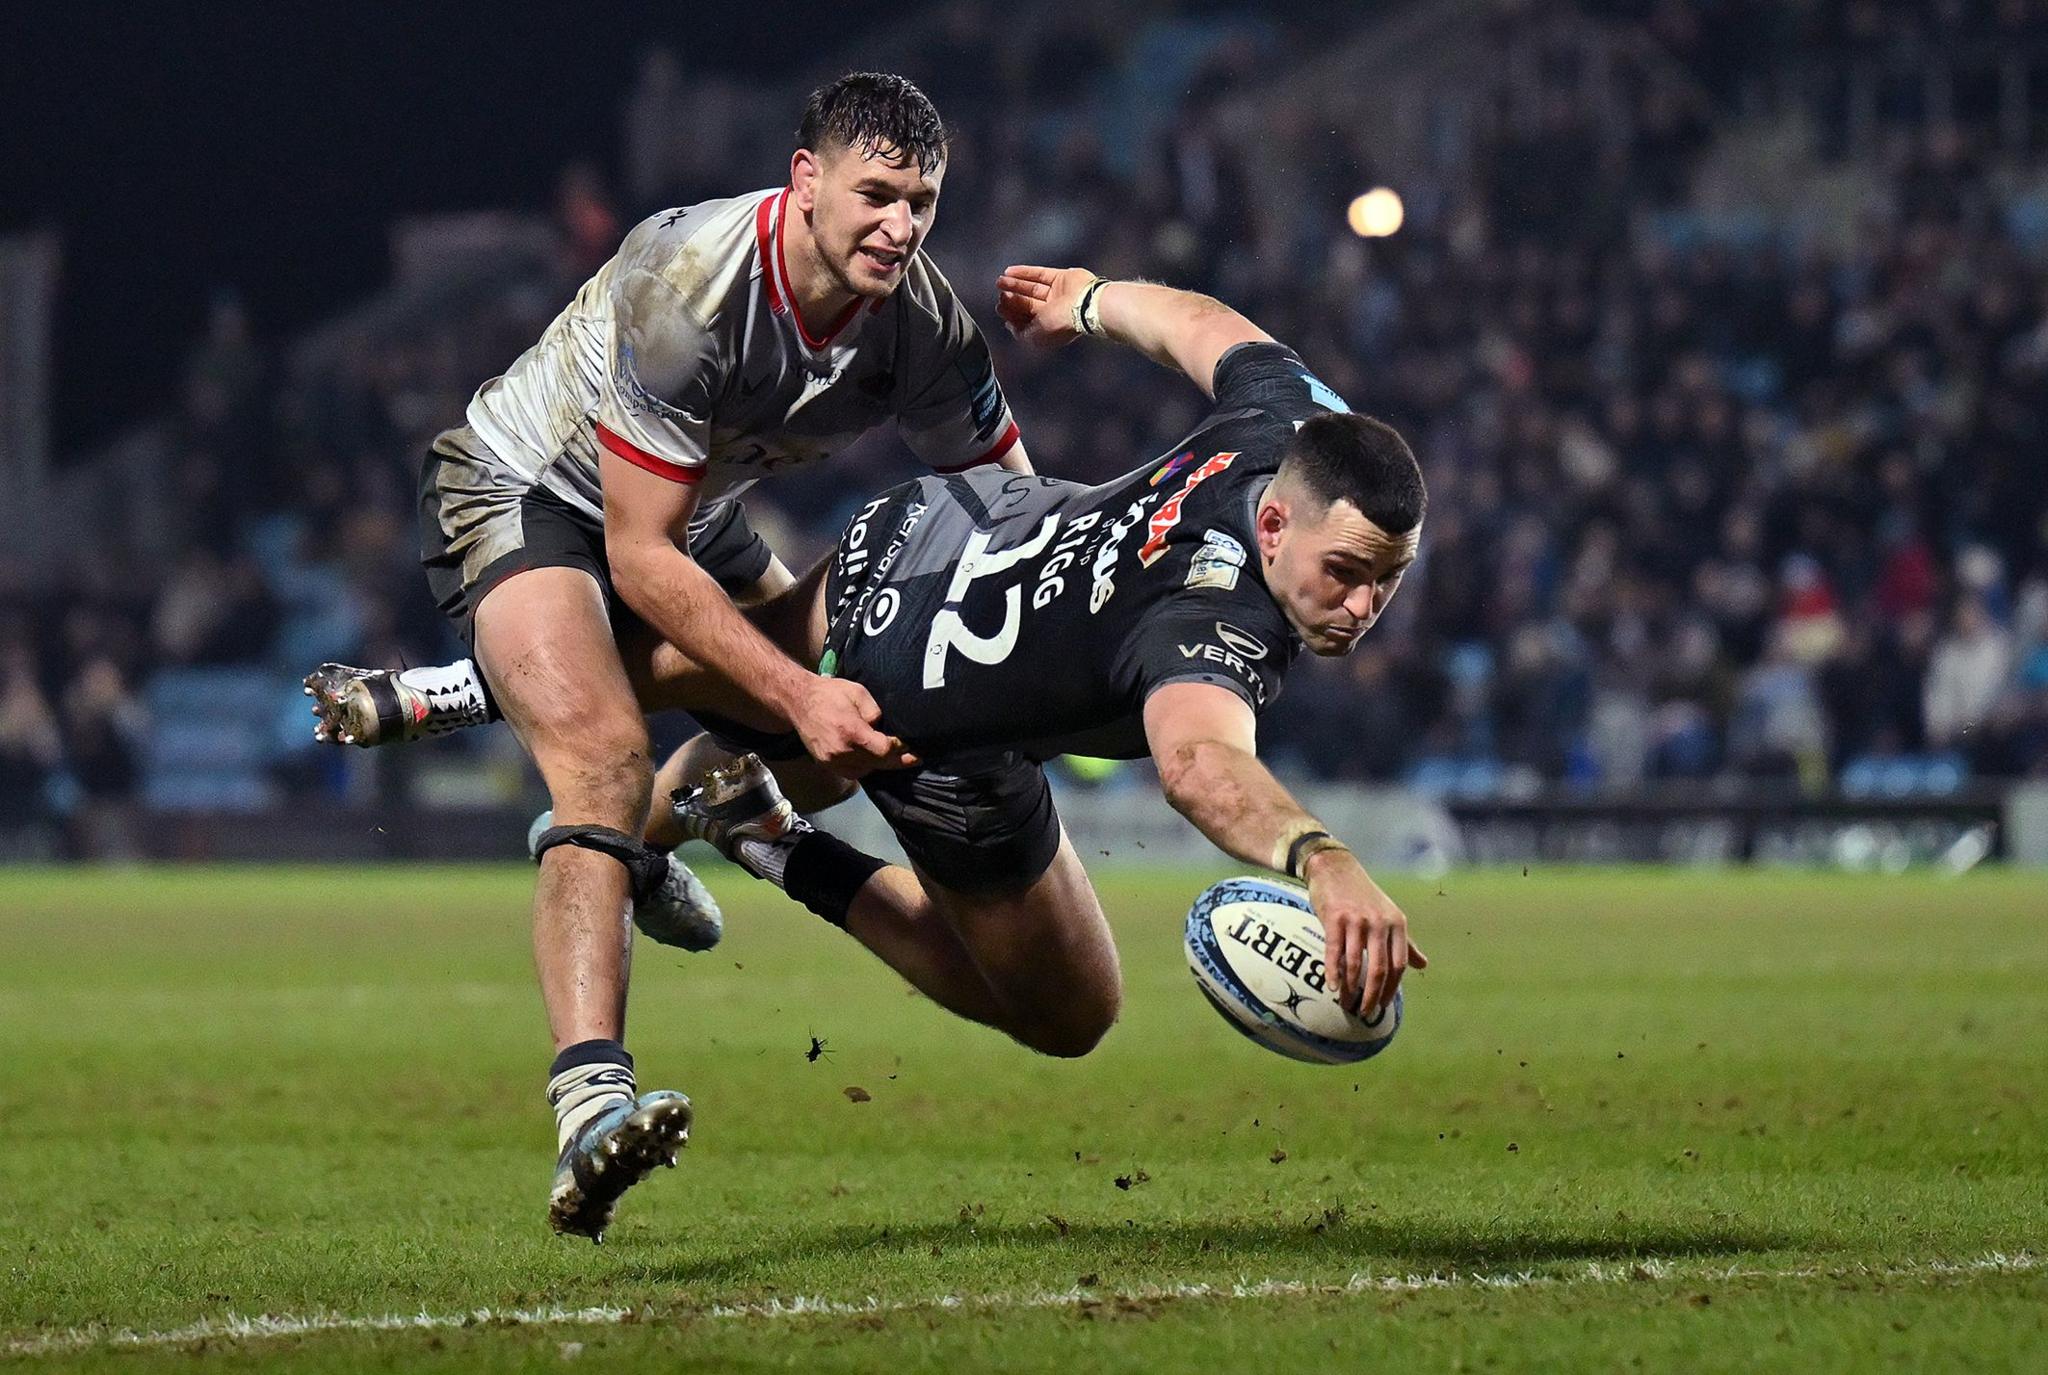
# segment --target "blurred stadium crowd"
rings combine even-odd
[[[1970,778],[2048,775],[2048,7],[2022,0],[1870,0],[1802,5],[1747,0],[1497,4],[1438,55],[1469,61],[1470,81],[1436,81],[1396,156],[1344,73],[1407,60],[1384,32],[1330,32],[1305,5],[1243,19],[1172,20],[1141,4],[1095,9],[954,7],[885,50],[822,54],[813,74],[886,64],[924,81],[959,137],[931,250],[990,331],[993,272],[1006,261],[1072,263],[1214,291],[1291,343],[1340,394],[1408,434],[1432,484],[1424,557],[1390,617],[1349,660],[1304,666],[1267,728],[1275,756],[1298,773],[1408,781],[1462,795],[1699,779],[1750,786],[1940,792]],[[314,751],[295,677],[320,659],[422,663],[458,652],[426,596],[413,552],[412,481],[426,441],[528,343],[639,214],[779,179],[802,87],[760,91],[651,53],[630,98],[619,173],[564,172],[548,250],[429,291],[400,285],[315,340],[259,340],[225,291],[159,439],[170,490],[152,517],[163,554],[139,580],[86,556],[61,596],[0,605],[0,807],[112,827],[128,804],[250,806],[289,790],[363,787],[365,762]],[[1116,351],[1082,347],[1045,358],[998,340],[998,368],[1043,472],[1098,480],[1167,446],[1200,405],[1186,385]],[[835,468],[755,489],[756,524],[794,565],[822,549],[861,497],[914,471],[893,436],[873,436]],[[1367,240],[1346,227],[1350,199],[1384,181],[1404,200],[1399,232]],[[1382,25],[1428,35],[1425,4],[1395,8]]]

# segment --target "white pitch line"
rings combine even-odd
[[[1427,1292],[1468,1289],[1496,1291],[1666,1281],[1698,1282],[1838,1278],[1928,1279],[2040,1272],[2044,1258],[2024,1252],[1990,1254],[1963,1261],[1934,1260],[1889,1267],[1870,1266],[1758,1268],[1686,1265],[1650,1258],[1613,1263],[1591,1262],[1576,1271],[1354,1275],[1340,1284],[1274,1279],[1225,1285],[1202,1283],[1142,1287],[1129,1290],[1075,1289],[1016,1294],[949,1294],[908,1300],[797,1298],[691,1308],[552,1307],[514,1310],[475,1309],[464,1313],[366,1316],[339,1314],[234,1316],[156,1331],[79,1328],[13,1341],[0,1348],[0,1357],[32,1357],[90,1350],[176,1347],[205,1341],[280,1338],[335,1332],[429,1331],[478,1327],[581,1327],[676,1319],[767,1320],[807,1317],[851,1317],[925,1311],[994,1312],[1081,1308],[1097,1304],[1260,1299]]]

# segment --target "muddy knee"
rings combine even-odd
[[[558,747],[535,752],[558,822],[565,824],[589,822],[636,833],[645,821],[654,775],[648,736],[636,721],[631,728],[587,733],[582,740],[563,741]]]

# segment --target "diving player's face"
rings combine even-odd
[[[901,283],[909,261],[932,226],[944,171],[943,164],[922,168],[914,163],[893,163],[888,155],[894,151],[833,147],[820,154],[798,153],[793,170],[797,203],[807,212],[816,249],[824,267],[850,294],[871,300],[885,298]]]
[[[1347,501],[1337,501],[1317,514],[1313,502],[1267,493],[1258,511],[1258,533],[1267,585],[1310,652],[1326,657],[1348,654],[1384,612],[1419,551],[1420,527],[1401,535],[1389,535]]]

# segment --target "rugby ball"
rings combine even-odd
[[[1186,919],[1185,952],[1198,987],[1223,1017],[1246,1037],[1283,1056],[1311,1063],[1346,1064],[1366,1060],[1387,1047],[1400,1027],[1402,1011],[1401,992],[1371,1020],[1355,1016],[1340,1008],[1334,989],[1325,986],[1324,931],[1303,888],[1266,878],[1240,877],[1216,883],[1197,897]]]

